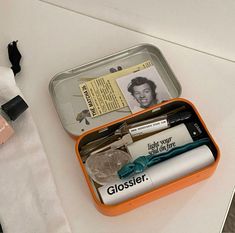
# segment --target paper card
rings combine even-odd
[[[147,68],[134,73],[128,74],[122,77],[119,77],[116,81],[123,94],[132,113],[134,113],[155,105],[171,98],[170,94],[160,75],[154,66],[151,66]]]
[[[91,117],[96,117],[115,110],[126,107],[127,103],[123,95],[116,82],[117,78],[145,69],[152,65],[150,61],[145,62],[125,69],[99,77],[90,81],[80,84],[80,88],[90,113]]]

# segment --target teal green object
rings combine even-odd
[[[167,152],[166,152],[159,154],[143,156],[138,157],[138,158],[131,163],[129,163],[125,165],[118,171],[118,175],[120,179],[126,178],[132,175],[145,171],[145,169],[154,165],[161,162],[174,157],[178,155],[203,145],[209,142],[209,138],[203,138],[201,139],[188,144],[178,147],[176,147]]]

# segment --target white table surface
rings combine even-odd
[[[169,0],[147,0],[143,1],[129,0],[101,0],[97,1],[89,0],[40,0],[46,2],[63,7],[107,22],[140,32],[178,44],[215,55],[221,57],[235,61],[235,46],[234,42],[235,38],[235,29],[234,25],[235,19],[235,0],[230,0],[223,1],[219,0],[205,0],[201,1],[189,0],[179,0],[175,1]]]
[[[224,60],[156,39],[106,23],[38,1],[28,0],[12,0],[6,1],[0,0],[0,65],[9,66],[6,47],[10,41],[18,39],[20,51],[23,55],[22,64],[22,71],[17,78],[17,82],[26,98],[39,131],[51,168],[62,204],[72,229],[73,233],[105,233],[128,232],[192,233],[217,233],[221,230],[234,188],[235,178],[235,138],[234,133],[235,125],[234,121],[235,117],[234,91],[235,85],[235,63]],[[181,84],[183,91],[181,96],[192,101],[198,109],[221,150],[221,160],[215,174],[206,180],[127,213],[116,217],[108,217],[101,214],[95,209],[76,157],[74,147],[75,143],[63,130],[49,94],[48,85],[51,79],[56,73],[140,43],[151,43],[160,48]]]

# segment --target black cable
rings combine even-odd
[[[12,65],[11,69],[13,70],[14,75],[15,75],[21,71],[20,61],[22,56],[17,47],[17,42],[19,41],[14,41],[8,44],[8,53],[9,59]]]

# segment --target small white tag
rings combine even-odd
[[[130,132],[131,136],[138,136],[144,134],[153,132],[158,131],[159,131],[168,127],[168,124],[166,119],[162,120],[159,121],[155,122],[154,122],[144,125],[132,128],[133,129],[129,129],[129,134]]]

